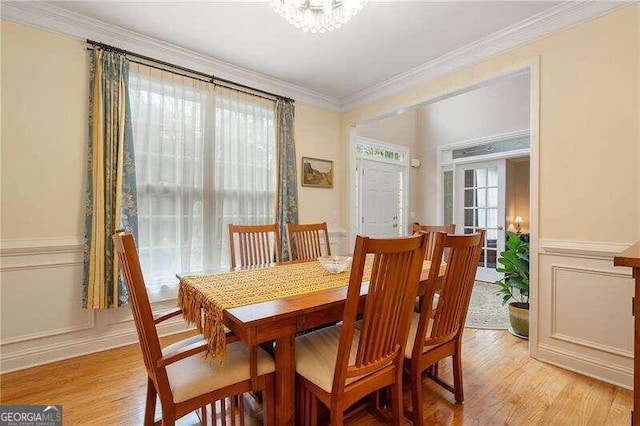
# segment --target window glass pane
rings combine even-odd
[[[464,212],[464,226],[467,227],[472,227],[475,225],[474,216],[474,209],[465,209]]]
[[[495,269],[496,267],[497,251],[492,249],[487,249],[486,253],[487,255],[486,260],[487,258],[487,268],[490,268]]]
[[[484,209],[478,209],[477,211],[476,209],[477,215],[477,219],[476,226],[481,228],[485,228],[487,227],[486,218],[486,210]]]
[[[464,207],[474,207],[475,205],[474,194],[474,190],[472,189],[465,189],[464,194]]]
[[[480,169],[476,169],[476,186],[479,187],[485,187],[487,186],[486,175],[486,168],[478,168]]]
[[[480,188],[476,190],[476,202],[478,207],[486,207],[487,194],[487,190],[483,188]]]
[[[489,167],[488,170],[488,186],[493,187],[497,187],[498,185],[498,168],[496,167]]]
[[[490,207],[498,207],[498,189],[496,188],[490,188],[488,189],[487,190],[487,197],[488,195],[487,206]]]
[[[475,186],[475,175],[473,170],[465,170],[464,176],[465,188],[471,188]]]
[[[498,216],[498,209],[492,208],[486,210],[487,214],[487,222],[486,227],[489,228],[497,228]]]
[[[357,156],[363,158],[382,159],[393,162],[398,163],[404,163],[405,159],[405,155],[401,152],[395,151],[391,149],[387,149],[371,145],[367,145],[366,143],[358,143],[356,149]]]
[[[512,137],[505,139],[471,147],[453,150],[452,155],[453,159],[473,157],[476,156],[486,155],[509,151],[526,149],[530,147],[530,138],[528,134],[527,136],[516,137]]]
[[[474,228],[465,227],[464,230],[464,234],[470,234],[474,233]]]
[[[480,258],[478,264],[479,267],[485,267],[485,251],[484,248],[481,252]]]
[[[453,223],[453,170],[448,170],[443,172],[443,214],[444,224],[448,224]]]

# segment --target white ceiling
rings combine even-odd
[[[56,1],[51,3],[59,7],[133,31],[245,68],[339,99],[343,99],[532,16],[558,4],[558,2],[507,1],[435,2],[412,1],[408,2],[371,2],[350,22],[332,33],[308,34],[296,29],[275,13],[267,2],[132,2]]]

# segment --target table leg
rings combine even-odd
[[[282,337],[276,340],[275,354],[276,374],[276,425],[293,425],[295,413],[295,365],[294,342],[294,335]]]

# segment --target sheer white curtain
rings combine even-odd
[[[138,248],[145,280],[153,299],[175,297],[176,273],[228,266],[228,223],[266,223],[274,221],[275,141],[273,122],[273,102],[221,88],[214,88],[211,84],[138,65],[131,64],[129,89],[136,160],[139,226]]]
[[[275,218],[275,154],[274,102],[220,87],[215,88],[215,154],[214,183],[215,192],[212,202],[211,216],[213,231],[211,235],[215,238],[222,237],[222,244],[213,244],[214,250],[206,252],[212,256],[211,262],[214,267],[230,265],[228,224],[260,224],[273,223]]]

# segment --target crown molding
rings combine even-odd
[[[627,1],[608,1],[583,0],[564,2],[541,12],[517,23],[427,62],[417,67],[341,99],[341,111],[348,111],[409,89],[421,83],[455,72],[493,57],[505,53],[549,35],[601,16],[634,3]]]
[[[300,86],[244,68],[135,32],[46,3],[38,1],[23,2],[19,1],[3,1],[0,10],[0,15],[4,19],[17,22],[65,36],[84,41],[90,39],[189,68],[248,85],[295,99],[300,102],[308,104],[332,111],[340,111],[340,100]]]
[[[557,32],[601,16],[634,3],[634,1],[611,1],[582,0],[565,2],[434,59],[389,79],[340,99],[244,68],[150,37],[39,1],[3,1],[0,10],[2,18],[80,40],[91,39],[190,68],[289,97],[305,103],[331,111],[348,111],[409,89],[419,84],[465,68]]]

